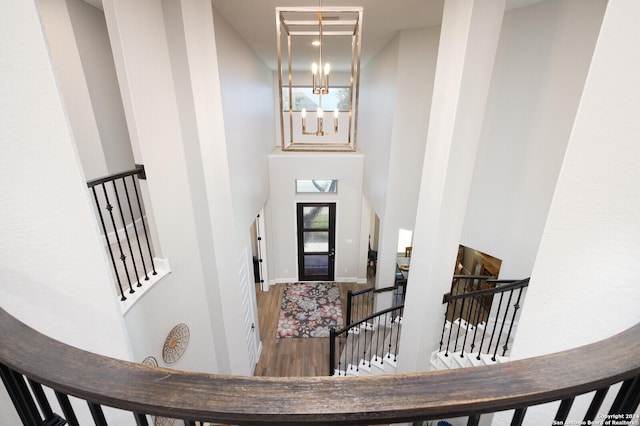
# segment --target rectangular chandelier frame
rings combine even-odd
[[[276,24],[280,115],[281,147],[283,151],[355,151],[356,149],[361,47],[361,38],[363,7],[276,7]],[[351,61],[350,65],[349,86],[348,128],[340,135],[341,139],[319,130],[317,137],[306,137],[300,132],[295,133],[294,119],[292,37],[319,37],[350,37]],[[288,96],[288,111],[284,109],[284,96]],[[282,42],[286,36],[286,43]]]

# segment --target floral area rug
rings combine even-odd
[[[299,283],[287,284],[284,290],[276,338],[295,338],[328,337],[331,327],[342,328],[343,323],[339,289],[336,283],[315,282],[317,283]]]

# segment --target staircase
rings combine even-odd
[[[508,361],[514,336],[500,331],[501,325],[497,323],[489,325],[483,322],[475,326],[458,317],[454,322],[446,321],[443,339],[448,339],[450,344],[445,347],[449,349],[434,351],[431,355],[431,370],[439,370],[461,368],[485,365],[491,365]],[[486,348],[492,348],[492,351],[487,351]]]
[[[339,354],[331,366],[334,376],[342,377],[351,376],[364,376],[396,373],[398,347],[401,331],[403,305],[385,310],[377,316],[373,316],[354,324],[348,326],[332,335],[332,339],[335,343],[332,353]]]
[[[431,370],[440,370],[462,368],[508,362],[515,332],[515,326],[523,297],[523,293],[528,285],[529,279],[519,280],[498,280],[469,276],[454,277],[452,292],[445,295],[443,300],[447,305],[439,349],[433,352],[430,359]]]
[[[439,348],[431,354],[430,361],[431,370],[444,370],[508,362],[520,306],[529,280],[500,280],[477,276],[454,276],[452,291],[444,296],[443,303],[447,304]],[[350,324],[342,330],[331,332],[330,370],[333,376],[364,376],[396,373],[399,340],[401,333],[404,304],[371,315]],[[374,304],[367,302],[369,307]]]

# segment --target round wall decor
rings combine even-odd
[[[158,367],[158,363],[155,357],[151,356],[147,356],[142,362],[142,364],[147,365]]]
[[[189,328],[184,324],[178,324],[170,331],[164,343],[162,352],[164,361],[168,364],[175,363],[184,353],[188,345],[189,339]]]

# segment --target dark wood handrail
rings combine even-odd
[[[474,298],[474,297],[491,295],[521,288],[528,286],[530,278],[520,280],[516,281],[510,280],[506,280],[502,281],[503,282],[508,282],[509,284],[497,287],[474,291],[462,293],[453,296],[449,293],[446,293],[443,297],[443,304],[453,300],[468,298]],[[487,280],[489,282],[493,282],[498,283],[502,282],[497,280]]]
[[[433,372],[366,377],[332,378],[324,377],[272,378],[231,376],[196,373],[148,366],[105,357],[64,344],[33,330],[0,308],[0,363],[36,381],[60,391],[90,401],[131,411],[176,418],[242,424],[368,424],[445,418],[517,408],[566,398],[605,387],[640,374],[640,324],[600,342],[554,354],[492,366]]]
[[[139,179],[146,180],[146,172],[143,164],[136,164],[136,168],[131,170],[118,173],[87,181],[87,185],[90,189],[95,186],[129,176],[136,175]]]

